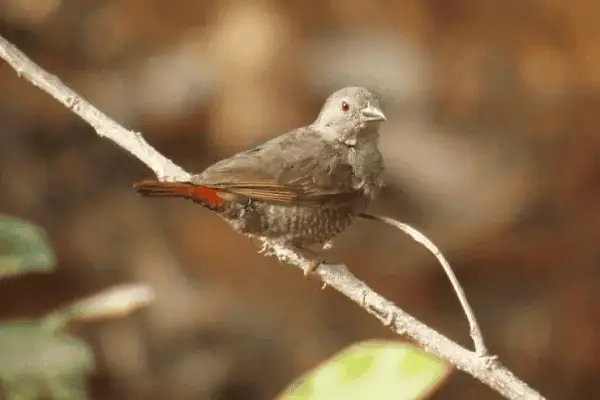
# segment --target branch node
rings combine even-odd
[[[478,358],[481,360],[483,368],[488,369],[486,370],[491,370],[491,369],[499,366],[499,362],[498,357],[497,355],[488,355],[490,354],[481,355],[477,354]]]
[[[79,111],[79,105],[81,100],[78,96],[72,95],[71,95],[67,97],[66,102],[66,106],[71,110],[78,114]]]
[[[383,320],[383,325],[386,327],[392,328],[394,327],[395,317],[395,313],[391,310],[389,310],[389,311],[384,321]]]
[[[369,292],[366,288],[364,288],[361,290],[361,294],[360,299],[361,297],[360,303],[359,303],[361,307],[366,309],[367,308],[367,304],[366,299],[367,301],[367,296]]]

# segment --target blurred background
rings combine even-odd
[[[314,119],[326,95],[345,85],[364,85],[382,96],[389,120],[383,125],[381,143],[387,165],[387,187],[371,211],[395,217],[422,230],[442,249],[455,269],[481,324],[488,346],[511,370],[551,399],[589,399],[600,390],[600,303],[597,296],[600,279],[600,166],[597,161],[600,139],[596,110],[600,107],[600,5],[584,0],[505,1],[409,0],[344,1],[144,0],[1,0],[0,33],[122,125],[142,132],[149,142],[184,169],[197,172],[217,160]],[[95,399],[269,399],[299,374],[356,340],[395,337],[377,321],[332,290],[320,291],[317,280],[304,280],[299,270],[256,254],[256,244],[233,232],[222,220],[189,201],[140,199],[132,190],[133,181],[153,176],[144,165],[113,144],[96,136],[91,128],[44,93],[19,78],[8,65],[0,61],[0,212],[35,222],[47,229],[58,258],[58,274],[36,274],[0,282],[0,318],[41,316],[57,306],[119,282],[145,282],[155,287],[156,303],[132,318],[76,327],[76,331],[92,344],[98,365],[88,384]],[[346,262],[355,274],[408,312],[463,345],[471,347],[467,324],[447,279],[433,257],[401,233],[369,221],[359,221],[337,239],[329,258]],[[463,373],[456,373],[433,395],[434,399],[498,399],[495,393]]]

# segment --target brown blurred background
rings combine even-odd
[[[443,250],[455,268],[479,319],[488,345],[511,370],[552,399],[588,399],[600,390],[600,303],[597,296],[600,279],[600,166],[597,162],[600,139],[596,110],[600,107],[600,5],[587,0],[558,1],[358,0],[303,1],[185,0],[1,0],[0,33],[117,121],[144,134],[147,140],[188,171],[200,171],[210,163],[293,127],[311,122],[328,92],[346,85],[364,85],[383,96],[389,118],[381,134],[389,184],[372,211],[396,217],[425,231]],[[157,303],[133,318],[76,327],[95,349],[99,366],[89,382],[94,399],[270,399],[297,375],[355,340],[395,336],[334,291],[320,291],[316,280],[303,280],[299,270],[257,255],[255,245],[229,228],[218,217],[189,202],[178,200],[151,201],[137,197],[130,187],[135,180],[151,177],[151,172],[130,155],[95,135],[91,128],[0,61],[0,212],[32,220],[47,229],[59,258],[59,273],[3,281],[0,285],[0,317],[39,316],[58,305],[118,282],[145,281],[157,290]],[[359,277],[422,321],[469,347],[468,326],[445,276],[431,255],[399,232],[361,220],[337,239],[331,258],[346,262]],[[465,374],[457,373],[434,395],[435,399],[496,399],[500,397]]]

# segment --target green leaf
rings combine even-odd
[[[17,275],[33,271],[51,271],[55,265],[55,256],[48,242],[47,236],[45,231],[35,225],[25,221],[0,215],[0,276]]]
[[[369,341],[350,346],[289,386],[277,399],[282,400],[338,400],[347,399],[358,400],[385,399],[404,400],[422,398],[436,388],[450,372],[451,368],[441,361],[410,344],[395,342]]]
[[[85,398],[85,377],[94,365],[93,353],[87,344],[80,339],[62,331],[53,331],[46,329],[37,321],[24,320],[0,325],[0,383],[4,390],[6,398],[11,399],[35,400],[39,398],[70,399],[76,400]]]

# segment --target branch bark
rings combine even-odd
[[[407,224],[397,221],[392,218],[368,213],[362,213],[358,216],[362,218],[378,221],[398,229],[410,236],[416,241],[422,244],[436,257],[443,268],[459,300],[468,321],[470,329],[470,335],[473,340],[476,354],[482,357],[490,357],[484,342],[483,337],[474,313],[459,282],[450,265],[440,250],[423,234],[416,229]]]
[[[493,357],[481,357],[478,353],[465,349],[417,320],[377,293],[351,273],[344,264],[322,265],[314,272],[324,283],[340,292],[400,335],[405,335],[417,343],[428,352],[448,362],[457,368],[471,375],[509,399],[544,399],[541,395],[518,378]],[[190,174],[162,155],[146,142],[140,133],[128,130],[104,114],[68,87],[58,78],[39,67],[17,48],[0,35],[0,57],[15,69],[18,75],[49,94],[92,126],[99,136],[109,139],[135,156],[152,170],[160,180],[186,181],[190,178]],[[272,249],[279,260],[305,270],[309,268],[311,261],[301,253],[277,243],[273,243]]]

